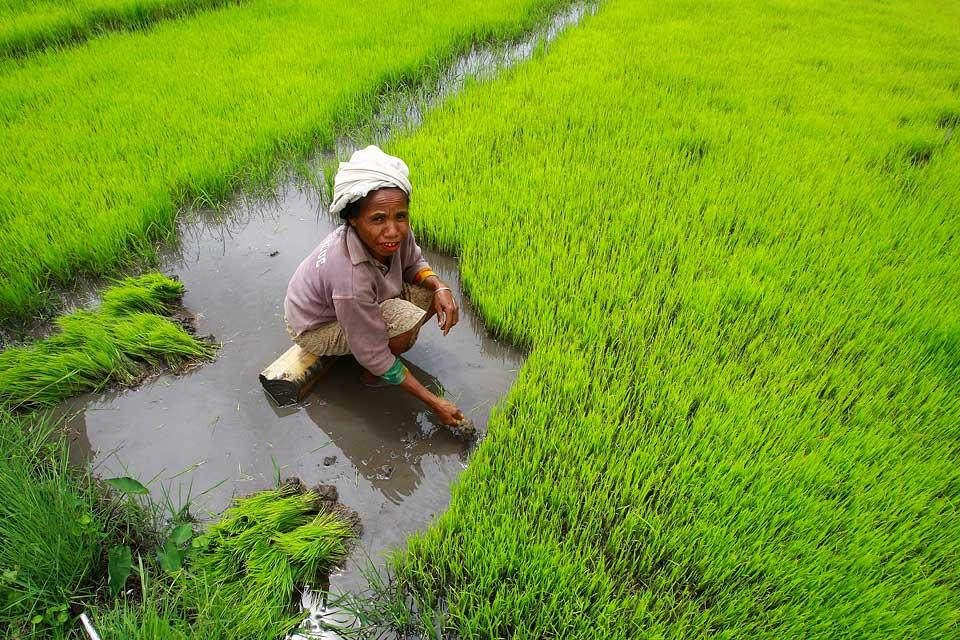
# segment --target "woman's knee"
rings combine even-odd
[[[390,351],[395,355],[399,355],[406,352],[411,348],[414,341],[414,337],[417,329],[415,328],[393,337],[389,339],[388,344]]]

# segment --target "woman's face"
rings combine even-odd
[[[408,199],[406,193],[398,188],[381,188],[368,194],[362,201],[359,213],[355,216],[350,218],[349,222],[374,257],[384,262],[399,249],[401,241],[407,236],[409,228],[408,211]]]

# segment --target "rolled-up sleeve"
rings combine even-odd
[[[387,372],[397,359],[388,347],[388,332],[380,310],[380,306],[371,292],[342,297],[333,296],[333,301],[337,317],[351,352],[358,362],[372,374],[379,376]]]
[[[412,283],[419,272],[430,267],[429,263],[424,259],[421,249],[416,242],[411,228],[409,229],[407,237],[403,244],[403,255],[401,256],[403,267],[403,280],[408,283]]]

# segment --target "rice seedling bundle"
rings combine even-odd
[[[317,585],[317,581],[347,556],[347,540],[356,536],[348,523],[323,505],[321,498],[314,492],[297,493],[289,486],[240,499],[194,543],[198,552],[192,556],[188,574],[183,577],[184,598],[191,606],[216,612],[218,616],[229,621],[233,637],[242,638],[270,637],[279,628],[288,631],[299,623],[302,613],[290,606],[295,593],[306,584]],[[201,619],[198,624],[202,626],[207,622]]]
[[[581,28],[565,35],[546,53],[495,83],[475,86],[427,117],[422,129],[389,147],[412,167],[414,222],[422,236],[459,255],[463,282],[490,326],[533,350],[456,490],[450,509],[427,534],[412,538],[397,570],[420,600],[448,613],[447,626],[461,637],[603,637],[940,638],[955,635],[960,624],[960,466],[960,149],[952,130],[960,120],[960,8],[933,3],[733,1],[665,3],[611,0]]]
[[[183,284],[155,273],[123,279],[104,292],[99,308],[93,311],[81,310],[56,318],[57,334],[27,345],[0,352],[0,409],[32,409],[51,406],[78,393],[101,389],[110,384],[130,384],[149,367],[162,366],[175,367],[186,362],[211,358],[215,352],[215,346],[198,339],[163,315],[170,315],[183,292]]]
[[[470,0],[464,3],[410,2],[349,3],[326,0],[271,0],[200,13],[190,19],[159,24],[148,32],[112,33],[76,48],[23,59],[0,61],[0,244],[0,323],[26,317],[46,304],[53,284],[68,284],[81,275],[106,273],[126,263],[133,254],[153,255],[153,241],[172,235],[177,208],[183,204],[219,202],[243,182],[266,184],[283,158],[301,157],[316,146],[331,146],[336,131],[375,111],[377,91],[437,74],[444,61],[467,48],[472,40],[496,40],[518,35],[536,23],[559,0]]]
[[[1,0],[0,5],[0,57],[29,54],[50,46],[61,45],[85,39],[113,29],[141,27],[164,18],[182,16],[202,9],[239,1],[235,0]]]

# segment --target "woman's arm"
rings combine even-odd
[[[464,419],[462,412],[453,404],[435,395],[422,385],[419,381],[407,368],[398,356],[393,364],[381,377],[390,384],[397,385],[402,389],[423,402],[434,412],[443,424],[450,426],[459,426]]]
[[[405,253],[403,257],[404,271],[404,277],[407,282],[420,285],[434,292],[433,302],[434,310],[437,315],[438,323],[445,336],[459,322],[459,309],[450,289],[430,267],[424,258],[411,229],[408,233],[405,243]]]

